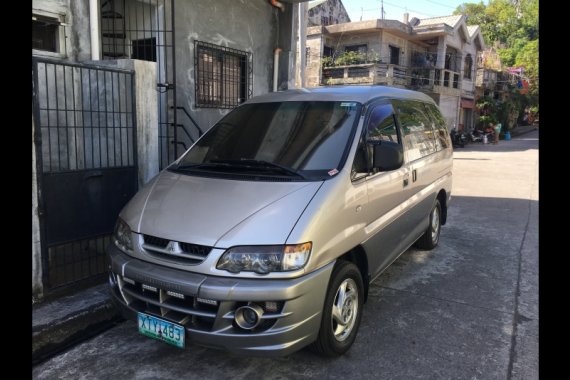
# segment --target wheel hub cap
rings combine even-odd
[[[358,309],[358,290],[355,281],[349,277],[343,281],[337,290],[333,304],[332,311],[332,328],[335,338],[339,341],[344,341],[349,335],[355,325]]]

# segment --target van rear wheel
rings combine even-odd
[[[351,346],[355,340],[360,323],[363,300],[363,282],[361,274],[356,265],[350,262],[341,260],[337,262],[332,274],[324,305],[320,329],[317,340],[309,347],[315,352],[323,356],[334,357],[344,354]]]
[[[439,199],[436,199],[434,206],[429,216],[429,223],[428,227],[424,233],[417,241],[415,245],[419,248],[426,250],[430,250],[434,248],[438,245],[441,229],[441,205]]]

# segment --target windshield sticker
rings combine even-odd
[[[356,105],[356,103],[354,102],[342,102],[340,105],[340,107],[355,107]]]
[[[339,172],[336,168],[334,169],[333,169],[329,171],[328,172],[329,176],[333,176],[337,174]]]

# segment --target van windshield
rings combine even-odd
[[[210,129],[181,159],[177,165],[173,165],[170,169],[182,172],[203,175],[255,176],[255,178],[272,177],[286,177],[291,180],[319,180],[329,178],[338,172],[344,164],[361,106],[356,102],[298,101],[288,102],[256,103],[243,105],[232,111]]]

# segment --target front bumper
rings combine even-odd
[[[144,312],[185,326],[187,342],[230,351],[234,353],[261,356],[284,356],[298,350],[316,340],[320,325],[323,306],[327,288],[334,262],[302,277],[284,280],[260,279],[242,279],[227,277],[214,277],[165,267],[130,257],[119,250],[113,244],[108,247],[111,273],[109,279],[113,300],[126,318],[136,320],[138,312]],[[250,331],[241,329],[234,324],[234,310],[250,301],[263,305],[267,301],[279,305],[277,310],[266,311],[259,327]]]

